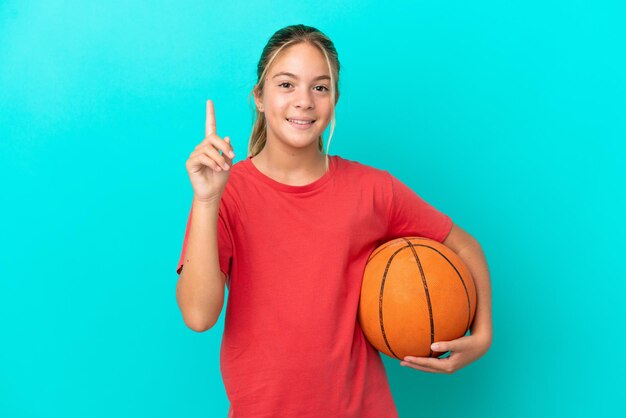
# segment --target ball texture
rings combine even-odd
[[[405,356],[438,357],[445,353],[431,351],[431,343],[438,341],[447,341],[464,336],[471,326],[476,308],[476,290],[470,271],[456,253],[441,243],[422,237],[403,237],[389,241],[378,247],[370,254],[364,272],[358,312],[358,321],[366,338],[372,346],[388,356],[403,360]]]

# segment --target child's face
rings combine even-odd
[[[331,86],[329,73],[326,61],[321,51],[315,47],[306,43],[302,43],[285,48],[273,63],[266,75],[263,94],[260,98],[255,95],[255,102],[258,109],[264,113],[267,123],[267,138],[268,144],[277,141],[294,148],[304,148],[309,147],[317,149],[318,138],[324,131],[330,120],[332,110],[330,90]],[[304,129],[302,125],[294,125],[286,119],[307,118],[315,121]],[[283,72],[292,73],[297,78],[287,75],[277,75]],[[316,79],[320,76],[325,78]]]

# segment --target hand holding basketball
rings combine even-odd
[[[366,338],[380,352],[400,360],[407,356],[418,356],[438,357],[445,352],[431,349],[431,344],[438,340],[450,340],[464,336],[470,328],[476,308],[476,291],[472,276],[467,266],[452,250],[441,243],[427,238],[414,236],[398,238],[382,244],[371,253],[364,270],[358,315],[359,322]]]
[[[205,137],[203,141],[197,145],[187,161],[186,166],[194,192],[194,199],[201,201],[211,201],[220,198],[229,176],[232,160],[235,155],[229,137],[223,139],[216,134],[216,125],[214,108],[212,100],[207,100],[206,109]],[[222,154],[218,153],[222,150]]]
[[[432,349],[433,351],[442,352],[450,351],[452,353],[446,358],[418,357],[406,356],[400,365],[431,373],[441,373],[450,374],[475,361],[487,352],[491,343],[490,338],[486,338],[479,334],[473,334],[468,336],[464,336],[460,338],[449,341],[441,341],[434,343]]]
[[[367,340],[382,353],[401,360],[401,365],[424,371],[443,373],[451,373],[483,355],[489,348],[487,334],[465,336],[473,322],[477,303],[476,290],[472,275],[468,267],[458,255],[442,243],[421,237],[404,237],[383,243],[372,252],[365,267],[359,304],[358,319]],[[436,358],[448,351],[452,352],[448,358]]]

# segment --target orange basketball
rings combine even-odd
[[[458,256],[451,249],[436,241],[421,237],[404,237],[389,241],[375,249],[369,256],[364,272],[358,312],[358,321],[368,341],[378,350],[388,356],[403,360],[405,356],[437,357],[445,353],[431,351],[432,342],[452,340],[464,336],[472,324],[476,307],[476,290],[470,271]]]

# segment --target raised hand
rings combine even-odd
[[[195,148],[186,162],[186,166],[194,192],[194,199],[199,201],[208,202],[220,198],[229,176],[232,165],[232,160],[235,155],[229,136],[223,139],[216,134],[216,123],[213,102],[207,99],[206,109],[205,138]]]

